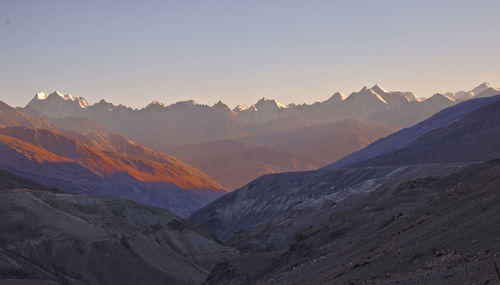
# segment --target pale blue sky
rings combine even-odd
[[[50,1],[0,0],[0,100],[16,106],[26,104],[37,91],[59,91],[85,97],[92,103],[103,98],[135,107],[143,107],[155,98],[167,104],[181,100],[193,99],[201,103],[212,104],[221,100],[232,107],[239,103],[251,104],[261,97],[274,98],[285,103],[298,103],[325,100],[335,91],[347,93],[378,83],[390,90],[414,91],[419,96],[429,96],[437,92],[467,90],[484,81],[500,87],[500,1],[419,0],[337,1],[237,1]]]

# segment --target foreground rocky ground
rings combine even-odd
[[[289,247],[285,250],[251,254],[217,265],[208,278],[205,284],[496,284],[500,279],[495,269],[495,263],[499,263],[500,244],[500,161],[492,161],[482,164],[474,164],[450,174],[439,177],[421,177],[402,183],[393,188],[383,186],[368,194],[367,202],[353,208],[334,212],[324,223],[312,226],[296,235]]]

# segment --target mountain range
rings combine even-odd
[[[373,191],[386,183],[392,185],[422,176],[441,175],[462,167],[472,162],[479,162],[500,157],[500,153],[496,145],[499,139],[498,135],[500,104],[500,94],[487,98],[473,99],[446,109],[409,129],[405,129],[373,143],[360,151],[366,159],[341,167],[334,164],[315,171],[271,174],[260,177],[241,188],[220,198],[199,210],[189,218],[193,221],[213,233],[221,240],[230,240],[236,232],[247,237],[252,235],[248,232],[261,227],[267,230],[271,228],[267,223],[284,223],[295,212],[301,212],[305,209],[339,204],[352,195]],[[382,154],[379,145],[393,147],[393,143],[381,143],[390,140],[407,146]],[[267,233],[264,237],[271,242],[273,238]],[[267,243],[260,240],[259,245],[263,246]],[[256,242],[257,237],[247,241]]]
[[[311,104],[283,104],[275,100],[263,98],[249,107],[240,104],[232,110],[220,101],[212,106],[198,104],[192,100],[180,102],[167,106],[155,100],[145,108],[135,109],[102,100],[92,105],[84,98],[56,92],[50,94],[38,93],[21,111],[35,118],[84,135],[93,132],[118,133],[147,147],[171,154],[206,173],[228,190],[232,190],[264,174],[286,171],[303,171],[325,166],[364,147],[396,130],[413,125],[445,108],[471,98],[486,97],[500,90],[484,83],[468,92],[449,92],[445,95],[437,94],[427,99],[422,99],[409,92],[387,91],[378,85],[355,92],[347,96],[337,92],[327,100]],[[235,156],[236,149],[240,159],[227,159]]]
[[[264,174],[273,173],[306,170],[313,170],[323,166],[365,146],[379,138],[391,133],[392,130],[351,119],[332,123],[303,127],[270,133],[264,133],[234,140],[222,140],[165,148],[163,150],[198,168],[220,183],[227,189],[233,190]]]
[[[43,184],[58,187],[76,193],[106,194],[129,199],[147,204],[169,209],[178,214],[187,216],[200,207],[224,193],[222,186],[194,167],[190,166],[170,155],[144,147],[118,134],[102,132],[91,132],[85,135],[66,130],[40,117],[33,117],[2,103],[0,107],[1,118],[0,125],[0,151],[2,155],[0,168]]]
[[[268,132],[295,128],[299,124],[306,126],[321,124],[348,119],[363,121],[397,130],[417,123],[429,117],[438,111],[469,98],[488,97],[500,90],[483,83],[467,93],[469,97],[464,97],[461,92],[434,95],[426,99],[419,98],[410,92],[386,91],[378,85],[355,92],[347,96],[337,92],[326,101],[309,104],[293,104],[285,105],[275,100],[263,98],[249,107],[239,105],[233,110],[220,101],[212,106],[198,104],[194,101],[183,101],[167,106],[155,100],[145,108],[135,109],[121,105],[115,105],[104,100],[90,106],[84,98],[54,92],[48,95],[40,92],[22,109],[28,113],[32,110],[53,118],[77,117],[95,121],[108,126],[134,140],[149,147],[158,148],[223,139],[232,139],[259,134],[259,126],[266,124]],[[161,129],[163,132],[149,133],[148,129]],[[282,120],[275,128],[271,127],[274,120]]]

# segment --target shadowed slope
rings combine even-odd
[[[168,211],[114,198],[94,195],[77,195],[48,190],[44,187],[2,171],[0,171],[0,263],[1,277],[9,279],[13,282],[29,281],[35,284],[44,284],[51,281],[56,284],[198,284],[203,281],[208,273],[216,263],[236,254],[234,250],[224,247],[193,225]]]
[[[445,127],[455,121],[460,119],[469,113],[485,106],[493,102],[500,100],[500,95],[492,97],[473,99],[448,108],[440,112],[426,120],[419,123],[412,127],[397,132],[384,138],[378,140],[364,148],[341,159],[325,167],[325,169],[331,169],[343,167],[385,154],[405,147],[426,133],[433,130]]]
[[[477,162],[500,157],[500,148],[498,147],[500,142],[500,102],[495,102],[470,113],[459,120],[443,128],[433,130],[425,134],[406,147],[402,149],[359,163],[358,166],[389,165],[401,165],[423,163],[446,162]]]

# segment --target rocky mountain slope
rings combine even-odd
[[[415,164],[438,162],[473,162],[482,161],[493,158],[500,157],[500,148],[497,146],[500,141],[500,101],[496,101],[474,111],[445,127],[436,129],[425,134],[420,137],[406,147],[359,163],[359,165],[392,165]]]
[[[147,148],[119,134],[102,131],[90,131],[86,135],[65,129],[58,124],[62,119],[53,119],[33,110],[28,114],[0,102],[0,126],[5,127],[0,129],[0,147],[2,154],[1,167],[15,173],[42,183],[55,186],[78,193],[100,193],[113,195],[160,207],[167,208],[179,214],[186,216],[215,198],[223,194],[222,186],[197,169],[167,154]],[[90,130],[97,129],[92,121],[82,118],[74,118],[71,123],[80,122],[76,125],[88,125]]]
[[[187,165],[172,157],[157,152],[151,151],[134,156],[110,151],[102,151],[83,143],[51,131],[21,127],[10,127],[0,129],[0,151],[2,159],[0,163],[1,168],[44,184],[59,187],[66,190],[78,193],[93,193],[106,194],[128,199],[147,204],[170,209],[176,213],[186,216],[196,209],[223,194],[222,187],[198,170]]]
[[[127,153],[134,153],[133,142],[123,141],[129,144],[123,146],[122,152],[102,151],[83,143],[57,133],[41,129],[34,129],[23,127],[9,127],[0,129],[0,135],[18,140],[44,150],[62,158],[61,161],[72,161],[100,176],[111,176],[117,173],[125,173],[140,181],[149,182],[161,182],[172,183],[180,187],[188,189],[205,189],[222,190],[221,186],[196,169],[192,168],[171,156],[167,155],[137,146],[135,156]]]
[[[283,251],[263,254],[250,254],[218,265],[209,276],[205,284],[496,284],[500,279],[496,270],[500,248],[498,223],[500,215],[497,205],[500,201],[500,162],[496,160],[481,164],[471,165],[451,174],[441,177],[421,177],[398,184],[393,188],[380,188],[369,194],[370,198],[360,205],[349,209],[329,213],[322,224],[313,225],[296,235],[290,246]]]
[[[0,170],[0,173],[0,255],[0,277],[14,284],[201,284],[215,264],[237,254],[234,250],[221,245],[204,232],[183,219],[165,210],[105,196],[71,194],[62,192],[54,188],[48,188]]]
[[[203,228],[228,245],[236,247],[243,251],[258,252],[265,252],[285,249],[289,247],[293,239],[297,234],[311,226],[325,222],[329,215],[338,210],[350,208],[364,201],[371,192],[384,187],[391,187],[418,177],[440,177],[461,168],[464,164],[438,164],[402,167],[395,167],[359,168],[271,174],[260,177],[243,187],[218,199],[197,211],[188,219]]]

